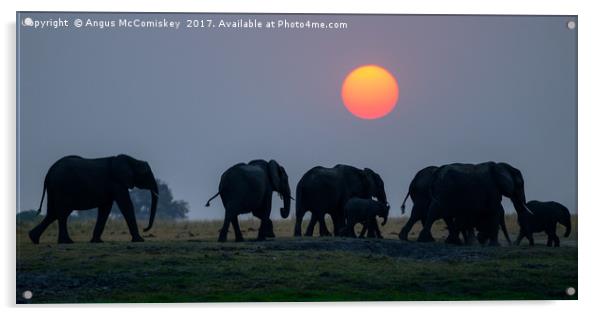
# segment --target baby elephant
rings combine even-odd
[[[548,202],[530,201],[526,205],[533,214],[525,214],[519,218],[520,233],[516,241],[516,245],[519,245],[522,238],[527,237],[531,246],[534,245],[532,233],[545,231],[548,237],[547,244],[548,247],[554,246],[559,248],[559,239],[556,233],[556,226],[558,222],[566,228],[564,237],[569,237],[571,230],[571,216],[567,208],[561,204],[553,201]]]
[[[383,238],[378,228],[376,220],[376,216],[379,216],[383,218],[382,226],[384,226],[387,221],[390,207],[388,203],[384,203],[370,199],[363,199],[354,197],[347,201],[344,207],[344,211],[346,223],[343,235],[356,238],[357,237],[354,230],[354,226],[358,223],[362,223],[364,225],[361,236],[362,238],[367,228],[368,232],[368,237],[374,237]]]

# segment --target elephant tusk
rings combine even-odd
[[[523,204],[524,207],[529,214],[534,215],[534,213],[528,208],[526,204]]]
[[[291,196],[289,196],[290,199],[294,201],[295,199]]]

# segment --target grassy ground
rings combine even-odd
[[[383,231],[386,240],[334,238],[292,238],[292,221],[274,221],[275,233],[278,238],[264,242],[254,242],[258,222],[254,220],[240,221],[247,243],[216,243],[220,221],[190,222],[158,222],[143,243],[130,243],[126,226],[122,220],[110,220],[106,227],[103,244],[89,244],[94,222],[70,222],[69,227],[71,236],[77,243],[69,245],[56,245],[57,228],[54,224],[48,228],[39,245],[32,245],[25,234],[36,223],[24,222],[17,225],[17,301],[25,303],[150,302],[293,301],[420,300],[564,299],[576,299],[577,295],[569,296],[564,293],[567,287],[577,288],[577,218],[573,217],[572,237],[561,238],[561,248],[546,248],[544,234],[536,235],[536,247],[514,247],[449,246],[440,241],[447,234],[441,223],[432,230],[438,242],[426,244],[399,241],[396,236],[406,219],[391,219]],[[517,231],[515,219],[509,216],[506,221],[513,237]],[[26,289],[32,291],[33,298],[25,301],[21,296]],[[418,223],[409,238],[415,239],[420,228]],[[228,237],[233,240],[233,231]]]

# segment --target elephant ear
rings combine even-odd
[[[275,191],[279,192],[281,191],[280,184],[280,167],[278,163],[274,160],[270,160],[268,164],[268,174],[271,184]]]
[[[110,174],[113,181],[122,185],[130,189],[134,187],[134,173],[130,162],[127,156],[120,155],[116,157],[113,157],[111,161]]]
[[[498,163],[493,165],[492,172],[494,178],[499,188],[503,195],[507,196],[511,196],[515,189],[514,177],[508,165]]]
[[[285,167],[279,166],[279,177],[281,181],[281,182],[289,178],[288,177],[288,176],[285,169],[283,168]]]
[[[132,167],[135,174],[144,174],[149,172],[150,170],[150,165],[145,161],[139,161],[139,160],[134,162]]]
[[[369,168],[365,168],[363,171],[365,184],[364,188],[372,195],[373,193],[376,189],[376,184],[375,180],[376,174],[373,170]],[[370,198],[372,197],[371,195]]]

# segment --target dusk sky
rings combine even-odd
[[[527,200],[556,200],[577,213],[577,28],[569,29],[566,22],[578,20],[571,16],[478,16],[272,15],[116,14],[21,14],[16,21],[29,17],[35,20],[89,18],[104,20],[127,18],[179,20],[195,19],[240,19],[347,22],[347,29],[188,29],[182,24],[179,29],[91,28],[40,28],[18,25],[19,199],[19,210],[38,209],[45,173],[58,158],[73,154],[93,158],[124,153],[149,162],[156,176],[169,184],[175,197],[190,202],[191,218],[223,218],[222,202],[216,200],[209,209],[204,207],[205,201],[216,193],[221,173],[234,164],[260,158],[277,160],[287,169],[292,192],[303,173],[316,165],[331,166],[340,163],[372,168],[383,178],[393,215],[400,216],[399,206],[415,173],[425,166],[457,162],[506,161],[524,172]],[[351,115],[341,101],[341,86],[347,74],[356,67],[372,63],[388,69],[399,83],[399,100],[389,116],[368,121]],[[277,209],[283,205],[275,193],[272,219],[281,218]],[[514,212],[507,198],[504,204],[507,212]]]

